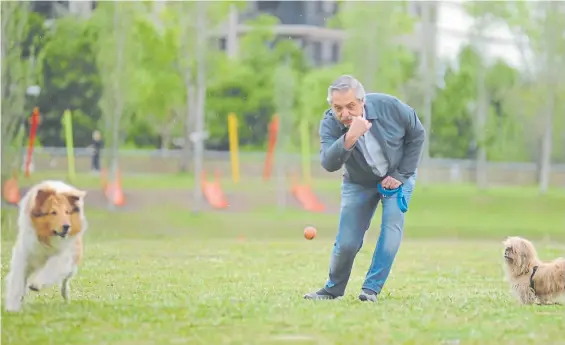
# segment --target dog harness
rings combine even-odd
[[[384,196],[392,196],[396,194],[398,206],[402,213],[406,213],[408,209],[408,204],[402,190],[402,186],[399,187],[395,189],[390,189],[390,190],[382,188],[381,183],[377,185],[379,193]]]
[[[535,293],[535,287],[533,278],[538,268],[538,266],[534,266],[532,270],[532,273],[530,277],[530,287]]]

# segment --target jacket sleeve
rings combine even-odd
[[[405,126],[405,131],[403,155],[397,169],[390,174],[389,175],[401,182],[405,183],[407,179],[414,175],[419,164],[421,157],[426,136],[425,130],[414,109],[402,103],[399,108],[398,114],[400,118],[400,123]]]
[[[324,114],[324,118],[321,120],[319,132],[321,144],[320,155],[322,167],[329,172],[334,172],[340,169],[349,157],[355,146],[355,145],[348,150],[344,147],[345,134],[338,136],[335,135],[335,131],[331,128],[336,125],[331,121],[335,121],[329,111]]]

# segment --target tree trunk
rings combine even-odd
[[[197,79],[197,114],[195,127],[196,138],[194,148],[194,177],[195,181],[194,190],[194,212],[199,212],[202,204],[201,175],[203,170],[204,132],[205,108],[206,86],[206,70],[207,34],[207,24],[206,20],[207,14],[207,4],[201,0],[196,3],[197,24],[196,53]]]
[[[193,145],[190,139],[190,135],[193,130],[193,119],[197,116],[193,116],[194,109],[196,104],[195,97],[195,92],[190,68],[186,66],[185,75],[186,99],[186,104],[184,124],[184,138],[183,147],[181,151],[181,155],[179,165],[179,171],[184,173],[188,172],[189,158],[190,158]]]
[[[547,101],[544,113],[544,128],[542,140],[541,151],[539,190],[540,194],[546,194],[549,188],[550,181],[552,148],[553,114],[555,110],[555,89],[558,87],[554,81],[554,75],[558,69],[554,68],[556,37],[556,32],[555,24],[551,17],[558,11],[557,3],[551,2],[546,4],[545,32],[545,50],[546,56],[545,67],[543,75],[543,82],[546,88]]]
[[[25,106],[26,89],[33,80],[32,75],[34,71],[34,63],[33,48],[29,61],[21,60],[22,43],[25,38],[27,21],[29,12],[29,2],[12,2],[2,1],[1,6],[2,13],[1,20],[1,49],[2,73],[1,77],[2,89],[1,116],[0,150],[1,158],[1,183],[3,187],[5,181],[12,175],[12,170],[20,168],[22,143],[14,141],[18,136],[22,123],[31,111],[27,112]],[[24,66],[29,63],[28,69]]]
[[[477,106],[478,104],[477,113],[477,139],[478,147],[476,161],[476,182],[479,189],[486,189],[488,184],[487,179],[487,149],[485,139],[486,135],[486,123],[488,108],[485,80],[486,67],[481,64],[478,74],[478,99]],[[482,57],[480,61],[483,61]]]
[[[110,180],[116,182],[118,177],[118,170],[120,135],[120,125],[123,109],[123,96],[120,73],[123,68],[123,53],[125,41],[125,32],[121,15],[120,2],[114,2],[114,29],[117,36],[116,39],[116,61],[114,73],[113,93],[114,101],[114,105],[112,123],[112,136],[111,159],[110,174],[108,175]],[[108,207],[111,211],[115,209],[114,201],[113,198],[108,198]]]
[[[479,63],[477,80],[476,123],[476,140],[477,144],[476,165],[476,184],[479,189],[486,189],[488,184],[487,177],[487,150],[485,138],[486,138],[486,125],[488,113],[488,97],[486,87],[486,63],[483,54],[484,48],[483,36],[482,31],[486,24],[484,21],[479,20],[474,36],[475,44],[479,58]]]
[[[426,139],[424,143],[423,162],[423,166],[429,166],[430,154],[430,142],[432,127],[432,104],[435,86],[435,58],[436,54],[435,49],[435,35],[436,33],[435,24],[432,20],[432,13],[435,9],[435,4],[432,2],[422,2],[423,10],[422,16],[423,32],[422,48],[421,52],[422,60],[421,68],[423,68],[424,80],[424,100],[423,104],[424,126],[426,133]],[[422,177],[424,184],[429,180],[428,176],[424,173]]]

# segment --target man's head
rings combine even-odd
[[[328,97],[327,99],[333,110],[337,119],[346,126],[350,125],[353,116],[362,116],[365,99],[365,89],[359,80],[349,75],[342,75],[333,82],[328,89]]]

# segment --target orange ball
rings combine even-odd
[[[304,237],[309,240],[311,240],[315,238],[317,231],[314,227],[310,226],[309,226],[304,229]]]

